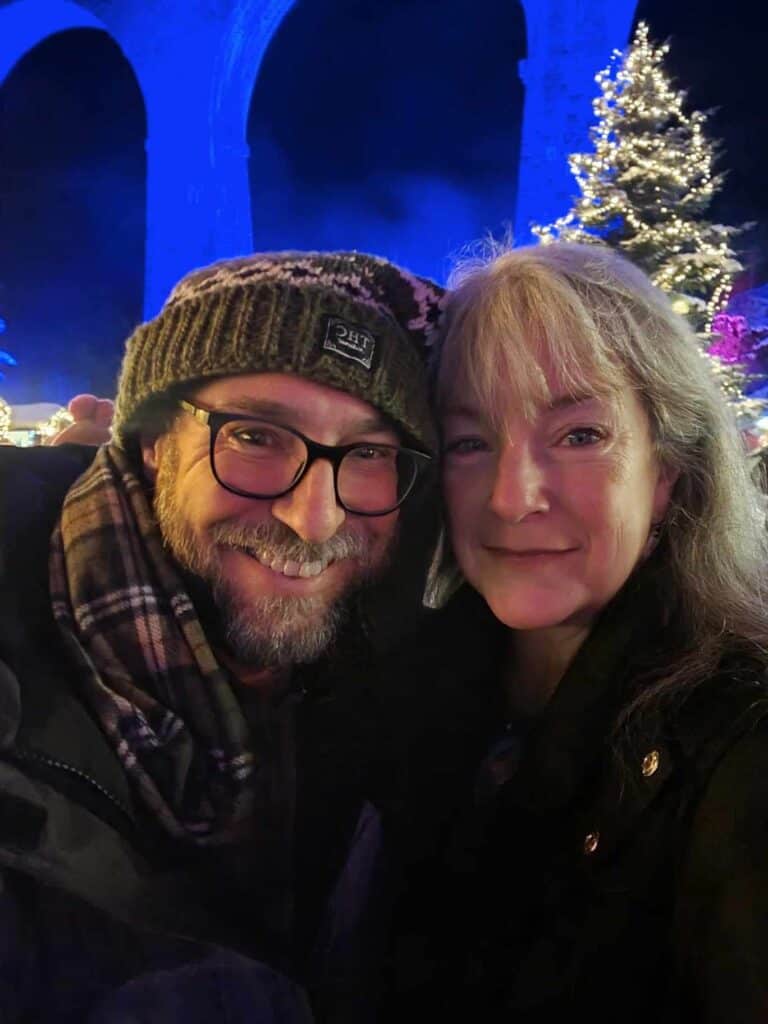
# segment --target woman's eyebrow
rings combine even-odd
[[[548,403],[546,411],[550,412],[565,409],[598,400],[598,396],[590,393],[573,395],[564,395],[554,398]]]

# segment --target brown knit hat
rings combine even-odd
[[[276,252],[221,261],[190,273],[176,285],[159,315],[138,327],[128,340],[118,383],[112,436],[121,446],[141,428],[144,407],[172,386],[203,378],[255,372],[291,372],[351,393],[383,411],[418,444],[434,451],[437,437],[429,407],[426,362],[444,290],[431,280],[411,274],[380,257],[355,252]]]

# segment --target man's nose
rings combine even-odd
[[[488,506],[495,514],[506,521],[519,522],[531,514],[548,511],[550,506],[546,470],[540,457],[527,445],[508,442],[502,448],[499,455]]]
[[[335,534],[346,518],[345,510],[337,503],[335,492],[333,466],[325,459],[318,459],[308,470],[297,486],[289,492],[273,501],[271,511],[274,517],[289,527],[304,541],[310,543],[322,543],[328,540]]]

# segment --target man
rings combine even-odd
[[[353,253],[280,253],[222,262],[183,278],[158,316],[129,338],[117,390],[112,443],[95,450],[73,446],[3,451],[0,466],[0,707],[0,798],[7,962],[21,977],[12,995],[0,985],[5,1020],[87,1020],[111,1020],[173,996],[180,1020],[206,1020],[200,963],[231,993],[277,992],[268,1009],[296,1000],[292,1017],[271,1017],[244,997],[244,1020],[301,1019],[301,998],[280,975],[265,975],[260,960],[310,985],[319,1018],[364,1020],[365,1009],[350,990],[352,974],[366,986],[380,908],[367,895],[378,870],[379,812],[386,815],[396,766],[380,741],[375,696],[369,685],[370,654],[380,655],[415,620],[435,526],[428,477],[436,440],[427,401],[425,364],[429,334],[438,319],[441,288],[375,257]]]

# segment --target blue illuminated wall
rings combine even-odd
[[[613,49],[625,47],[630,36],[636,4],[634,0],[524,0],[528,41],[528,57],[519,70],[525,86],[525,95],[515,235],[518,243],[531,241],[530,223],[546,224],[568,211],[575,188],[567,161],[568,154],[589,149],[588,128],[593,123],[592,100],[597,91],[594,75],[607,65]]]
[[[115,111],[116,124],[128,126],[139,110],[145,141],[145,176],[130,203],[116,190],[102,196],[104,224],[124,210],[140,230],[143,247],[143,300],[136,300],[136,317],[154,315],[174,281],[192,267],[255,248],[360,248],[378,252],[443,280],[454,251],[487,231],[497,234],[514,225],[516,241],[526,241],[530,222],[551,220],[569,207],[573,186],[565,157],[585,145],[596,71],[607,63],[612,48],[626,44],[635,6],[630,0],[451,0],[297,0],[237,0],[200,4],[184,0],[9,0],[0,0],[0,80],[9,88],[25,59],[53,35],[84,30],[108,36],[136,88],[132,113]],[[44,302],[57,282],[57,261],[45,262],[43,251],[27,272],[31,287],[42,281],[38,301]],[[25,355],[17,319],[9,317],[3,345],[19,359],[15,380],[25,381]],[[104,334],[103,348],[118,360],[117,328]],[[37,390],[16,400],[60,400],[60,395],[42,394]],[[78,381],[77,360],[72,361],[62,389]],[[51,358],[50,380],[66,355],[64,349]],[[123,310],[134,307],[124,278]],[[87,231],[72,246],[93,247]],[[0,278],[0,317],[5,299]]]

